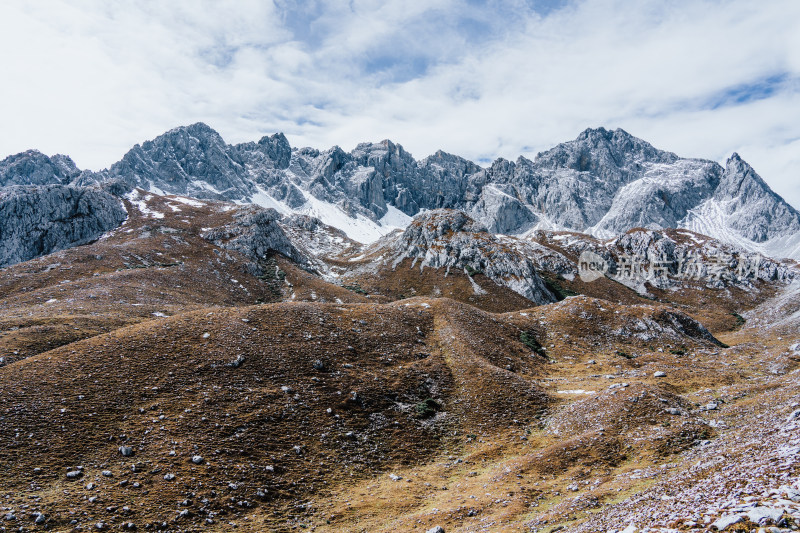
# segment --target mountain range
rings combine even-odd
[[[456,533],[483,531],[576,532],[793,531],[800,519],[800,262],[762,256],[769,249],[797,258],[798,215],[736,154],[724,166],[660,151],[622,131],[591,130],[532,159],[496,160],[488,169],[442,151],[419,161],[392,142],[359,145],[354,151],[293,149],[282,134],[231,146],[209,127],[195,123],[134,147],[121,161],[102,171],[80,170],[70,158],[29,151],[0,161],[0,493],[3,497],[0,531],[342,531]]]
[[[684,158],[656,148],[622,130],[587,129],[576,138],[541,153],[533,160],[520,156],[515,162],[500,158],[484,168],[464,158],[440,151],[419,161],[393,141],[361,144],[348,153],[337,146],[324,151],[292,147],[281,132],[254,142],[231,145],[209,126],[200,123],[176,128],[130,149],[120,161],[101,171],[80,170],[67,155],[48,156],[33,150],[14,155],[0,162],[0,223],[19,225],[11,214],[10,197],[16,196],[14,213],[25,212],[19,187],[41,186],[76,189],[84,188],[122,194],[137,187],[156,194],[174,194],[203,199],[250,203],[275,209],[281,214],[307,214],[345,232],[351,239],[366,244],[410,223],[412,217],[423,211],[444,208],[461,210],[493,233],[523,235],[537,229],[582,232],[600,238],[610,238],[637,227],[649,229],[684,228],[772,257],[800,259],[800,213],[768,187],[767,183],[735,152],[723,166],[713,161]],[[104,214],[92,227],[101,233],[119,221],[118,209],[109,208],[107,194],[84,209]],[[0,258],[0,265],[36,256],[29,252]],[[88,236],[72,230],[71,242],[80,242]],[[11,232],[7,229],[0,233],[4,241]],[[50,218],[65,220],[63,212]]]

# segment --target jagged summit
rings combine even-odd
[[[80,174],[80,171],[69,156],[59,154],[49,157],[37,150],[28,150],[21,153],[10,156],[0,161],[0,187],[15,185],[34,185],[67,184]]]
[[[408,224],[411,218],[422,211],[444,208],[461,209],[493,233],[520,234],[536,229],[570,230],[608,238],[638,226],[652,229],[687,228],[769,255],[800,258],[800,213],[778,196],[738,154],[733,154],[724,167],[712,161],[685,158],[657,148],[621,129],[588,128],[572,140],[540,153],[533,161],[520,156],[516,161],[497,159],[487,168],[440,150],[420,161],[392,140],[358,144],[350,153],[337,146],[323,151],[312,148],[293,148],[283,133],[262,137],[259,141],[230,145],[211,127],[201,122],[176,128],[133,147],[122,159],[103,172],[79,171],[67,156],[48,157],[36,152],[26,152],[0,161],[0,186],[46,184],[98,185],[113,180],[154,192],[262,205],[284,214],[296,213],[315,217],[365,244]]]

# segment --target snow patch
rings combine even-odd
[[[205,203],[195,199],[179,196],[174,196],[169,199],[194,207],[203,207],[206,205]]]

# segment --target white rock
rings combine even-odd
[[[715,529],[719,531],[723,530],[729,526],[740,522],[743,520],[744,516],[740,514],[730,514],[722,517],[717,520],[711,525],[711,530]]]
[[[662,371],[656,371],[653,375],[653,377],[659,378],[660,377],[666,377],[666,373]]]
[[[776,523],[781,518],[784,513],[784,509],[779,509],[768,507],[760,506],[752,509],[747,512],[747,516],[750,521],[757,524],[766,519],[769,519]]]

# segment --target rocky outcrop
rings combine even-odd
[[[0,267],[6,266],[77,245],[84,244],[96,239],[106,232],[118,227],[126,218],[127,214],[119,199],[98,188],[76,187],[60,185],[47,185],[39,187],[12,186],[0,189]]]
[[[748,289],[758,282],[790,283],[796,276],[795,271],[790,265],[711,238],[684,230],[649,230],[640,228],[632,230],[614,240],[602,241],[579,234],[560,235],[552,232],[534,232],[529,238],[578,258],[575,268],[583,281],[592,281],[604,275],[631,288],[642,294],[648,294],[648,286],[663,289],[675,289],[690,283],[700,283],[713,288],[736,287]],[[547,263],[541,263],[540,270],[553,272]],[[558,263],[555,268],[563,268]]]
[[[447,274],[452,271],[465,272],[470,275],[481,273],[496,283],[507,287],[537,304],[555,302],[555,298],[537,272],[532,252],[526,253],[508,244],[460,211],[441,209],[423,213],[417,216],[403,233],[395,237],[386,244],[387,251],[395,268],[405,259],[411,259],[411,267],[446,269]]]
[[[68,184],[81,173],[70,157],[63,155],[57,155],[49,157],[36,150],[31,150],[10,156],[0,162],[0,187],[16,185],[35,185]]]
[[[272,252],[280,253],[301,265],[310,265],[309,260],[300,253],[293,245],[279,224],[280,215],[273,209],[267,209],[255,206],[251,206],[240,210],[234,215],[234,221],[230,224],[205,231],[201,236],[218,247],[239,252],[251,260],[250,267],[254,275],[263,275],[262,264]]]

